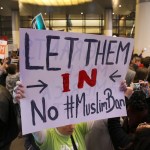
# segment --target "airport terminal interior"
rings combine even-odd
[[[109,15],[107,19],[111,19],[110,26],[112,25],[111,29],[113,35],[124,37],[134,37],[134,31],[135,18],[136,0],[107,0],[103,1],[99,0],[69,0],[65,1],[65,0],[60,1],[58,0],[54,0],[46,2],[38,0],[33,1],[19,0],[1,0],[0,19],[0,35],[8,35],[10,42],[12,39],[12,24],[9,22],[12,22],[12,11],[18,10],[19,12],[20,25],[18,26],[21,28],[32,28],[32,23],[31,23],[33,19],[37,14],[42,13],[47,29],[60,30],[71,32],[87,33],[96,34],[104,34],[106,17],[105,13],[107,10]]]

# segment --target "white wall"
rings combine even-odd
[[[148,50],[143,53],[145,57],[146,56],[150,56],[150,2],[144,2],[142,3],[138,3],[136,6],[136,10],[135,27],[135,42],[134,47],[135,53],[140,53],[142,49],[146,48]]]

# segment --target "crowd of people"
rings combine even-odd
[[[118,88],[124,93],[126,102],[127,116],[106,119],[87,122],[76,124],[72,124],[55,128],[44,130],[30,134],[24,135],[23,137],[25,140],[24,146],[26,150],[146,150],[150,149],[150,87],[150,57],[148,56],[144,58],[140,55],[134,54],[132,57],[127,74],[125,79]],[[24,87],[21,82],[16,82],[19,81],[19,63],[12,62],[11,58],[1,60],[0,71],[0,130],[0,150],[9,150],[12,141],[19,136],[21,132],[20,109],[19,103],[25,95]]]

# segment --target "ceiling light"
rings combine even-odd
[[[4,7],[0,7],[1,11],[3,8]]]
[[[81,12],[81,15],[83,15],[83,12]]]
[[[40,5],[49,6],[47,5],[54,6],[63,6],[76,5],[85,3],[93,1],[91,0],[19,0],[20,3],[24,3],[33,4]]]
[[[120,4],[119,7],[122,7]]]
[[[114,15],[114,11],[112,14]]]
[[[118,7],[119,3],[119,0],[112,0],[112,2],[113,8],[114,8]]]

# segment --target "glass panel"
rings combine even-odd
[[[98,20],[85,20],[86,27],[87,26],[99,26],[100,25],[100,21]]]
[[[113,35],[118,35],[118,29],[117,28],[113,28]]]
[[[125,26],[125,21],[126,20],[123,19],[119,20],[119,26]]]
[[[53,30],[62,31],[66,31],[66,28],[62,27],[53,27]]]
[[[133,26],[134,22],[133,20],[126,20],[126,26]]]
[[[86,20],[87,19],[95,20],[93,19],[98,20],[99,20],[100,16],[99,18],[99,15],[95,14],[86,14],[85,18],[86,16]]]
[[[52,14],[49,15],[54,19],[60,19],[61,20],[62,19],[66,19],[66,15],[64,14],[58,13],[60,14],[55,13],[54,14],[50,15]]]
[[[100,30],[100,29],[96,27],[92,27],[90,28],[86,28],[86,33],[99,34]]]
[[[31,21],[22,21],[21,23],[21,27],[24,28],[31,28]]]
[[[53,26],[58,26],[62,27],[66,26],[66,20],[53,20]]]
[[[72,24],[72,26],[82,26],[83,24],[83,20],[71,20]]]
[[[84,17],[82,15],[78,14],[71,14],[70,17],[72,19],[77,19],[78,20],[79,19],[80,20]]]
[[[123,34],[121,35],[126,34],[125,29],[125,27],[120,27],[119,30],[119,34]]]
[[[127,28],[126,31],[126,36],[130,37],[135,34],[134,33],[135,30],[134,29],[132,34],[131,32],[132,28]]]
[[[100,20],[100,26],[104,26],[104,20]]]
[[[83,28],[81,27],[72,27],[72,30],[69,32],[72,32],[83,33]]]
[[[113,18],[113,23],[112,21],[113,26],[118,26],[118,20],[116,19],[114,20]]]

